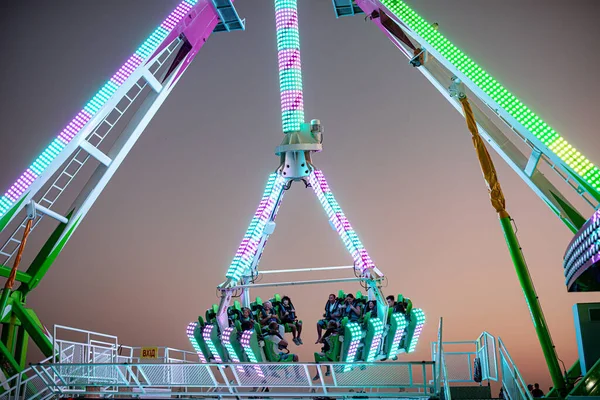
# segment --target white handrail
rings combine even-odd
[[[512,359],[500,337],[498,337],[498,344],[500,357],[502,368],[502,381],[504,392],[508,397],[509,400],[534,400],[526,385],[518,369]]]
[[[347,363],[253,363],[203,364],[199,363],[159,364],[152,363],[138,364],[37,364],[32,367],[41,376],[48,374],[47,369],[52,367],[52,373],[57,378],[43,380],[53,392],[60,391],[62,395],[80,394],[99,394],[97,390],[108,393],[106,387],[123,387],[133,395],[147,391],[161,390],[161,395],[176,394],[184,390],[190,393],[212,394],[210,396],[249,396],[253,388],[270,387],[273,397],[315,397],[317,392],[326,395],[331,390],[338,396],[344,395],[374,397],[398,397],[398,389],[403,388],[413,397],[430,397],[435,388],[435,384],[428,383],[435,372],[434,362],[375,362],[371,363],[351,363],[349,370]],[[323,373],[323,368],[328,368],[331,378]],[[318,378],[313,379],[315,371]]]

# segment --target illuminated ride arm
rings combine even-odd
[[[573,198],[580,197],[595,211],[600,205],[600,169],[587,159],[514,95],[439,32],[437,24],[430,24],[401,0],[334,0],[338,16],[353,15],[362,11],[377,25],[396,46],[460,113],[464,115],[460,101],[449,92],[454,79],[458,79],[464,85],[478,129],[482,137],[549,207],[571,231],[578,234],[569,249],[585,242],[591,242],[592,235],[588,235],[586,220],[589,210],[580,210],[567,199],[566,194]],[[598,261],[600,257],[600,247],[577,252],[578,257],[572,257],[573,250],[565,255],[564,270],[567,286],[570,291],[600,290],[600,277]],[[539,170],[540,162],[547,164],[559,180],[565,181],[571,191],[563,193]],[[525,154],[521,149],[524,143],[531,150]]]
[[[213,31],[229,31],[243,28],[243,21],[239,20],[231,0],[183,0],[124,64],[115,73],[18,179],[0,198],[0,275],[8,277],[12,274],[9,264],[13,261],[21,244],[24,230],[28,228],[35,237],[41,231],[46,237],[35,241],[44,244],[36,257],[26,257],[33,260],[26,271],[13,272],[14,279],[22,285],[7,298],[12,313],[4,327],[10,334],[2,339],[6,350],[0,351],[0,359],[3,365],[10,365],[13,369],[3,371],[10,376],[25,365],[27,346],[13,346],[9,343],[26,343],[28,334],[46,357],[52,355],[52,345],[44,335],[43,328],[33,311],[24,307],[25,296],[38,285],[138,139]],[[44,219],[49,229],[35,230]],[[23,329],[12,329],[19,324]],[[83,170],[92,174],[79,174]],[[74,180],[79,184],[71,185]]]
[[[215,4],[224,1],[210,0],[184,0],[177,7],[98,92],[0,199],[0,232],[5,233],[8,224],[23,213],[23,208],[31,202],[38,212],[32,231],[45,215],[62,222],[55,234],[48,240],[44,254],[40,253],[36,259],[38,265],[31,267],[22,280],[28,291],[35,287],[96,200],[183,74],[197,53],[214,30],[223,25],[219,19],[221,15],[236,13],[232,10],[218,9]],[[76,200],[65,210],[57,209],[56,202],[83,167],[90,159],[98,161],[98,165],[80,193],[70,193]],[[0,242],[0,267],[7,264],[15,254],[22,231],[23,222],[5,242]],[[122,130],[115,128],[121,117],[126,114],[132,118]],[[117,138],[113,146],[106,150],[101,146],[109,136]]]

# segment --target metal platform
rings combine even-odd
[[[473,365],[475,358],[479,358],[483,380],[501,380],[509,400],[532,400],[523,380],[501,340],[497,341],[493,336],[484,332],[476,341],[444,342],[442,338],[442,325],[440,321],[437,341],[432,344],[432,361],[352,363],[199,363],[197,353],[165,347],[155,347],[150,358],[144,358],[144,348],[121,345],[117,337],[63,326],[54,326],[52,340],[56,356],[48,358],[3,382],[0,388],[0,399],[43,399],[80,396],[92,396],[130,398],[157,398],[174,396],[178,398],[280,398],[284,399],[299,398],[409,398],[420,399],[443,396],[445,400],[452,400],[450,384],[479,384],[474,379]]]
[[[48,389],[48,393],[56,396],[129,394],[160,396],[227,397],[251,397],[268,390],[269,397],[299,398],[308,397],[329,397],[428,398],[432,396],[437,383],[434,371],[434,362],[355,363],[348,368],[345,363],[322,364],[306,363],[283,364],[279,363],[247,364],[153,363],[126,364],[39,364],[31,367],[34,372]],[[330,368],[331,374],[326,376],[326,367]]]

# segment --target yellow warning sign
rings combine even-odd
[[[141,357],[139,358],[146,359],[154,359],[158,358],[158,347],[142,347],[141,350]]]

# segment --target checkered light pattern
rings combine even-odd
[[[232,335],[235,335],[235,327],[228,327],[222,332],[221,339],[223,344],[227,350],[229,356],[234,363],[240,363],[240,360],[235,351],[231,343]],[[237,370],[241,372],[245,372],[242,366],[237,366]]]
[[[198,343],[194,336],[194,331],[198,324],[198,322],[193,322],[188,325],[188,326],[186,330],[186,333],[189,339],[200,359],[201,363],[207,363],[207,361],[204,356]]]
[[[215,325],[210,324],[206,324],[202,332],[203,338],[208,348],[212,354],[215,359],[216,362],[221,363],[222,361],[221,357],[220,357],[216,347],[211,338],[211,335],[214,328],[215,330]]]
[[[366,362],[372,362],[374,361],[378,351],[382,336],[384,327],[382,321],[377,318],[369,318],[369,324],[374,333],[368,353]]]
[[[275,0],[275,6],[277,41],[279,69],[282,122],[283,133],[295,132],[300,130],[300,126],[304,121],[304,112],[302,79],[300,49],[298,23],[297,0]]]
[[[105,104],[134,71],[139,66],[147,59],[194,5],[199,0],[183,0],[175,9],[143,43],[136,51],[117,71],[92,98],[85,106],[66,126],[51,143],[35,160],[7,191],[0,198],[0,219],[4,216],[33,183],[48,167],[54,161],[58,155]]]
[[[357,351],[361,341],[362,337],[362,331],[359,324],[352,322],[348,322],[346,326],[350,332],[350,342],[346,358],[344,361],[346,363],[344,367],[344,372],[348,371],[352,368],[352,364],[355,362]]]
[[[406,330],[408,324],[405,316],[401,313],[393,313],[391,316],[394,320],[397,326],[397,328],[389,351],[388,358],[394,358],[398,353],[401,340]]]
[[[255,257],[259,249],[259,245],[265,229],[266,225],[277,210],[283,190],[285,179],[277,173],[273,173],[269,177],[265,190],[256,212],[225,276],[231,279],[235,285],[237,284],[245,272],[250,268]]]
[[[243,332],[240,342],[248,358],[251,363],[258,363],[258,360],[251,346],[251,341],[252,335],[256,332],[253,330],[248,330]],[[253,365],[255,370],[260,377],[264,377],[262,370],[259,365]]]
[[[416,326],[408,348],[408,354],[414,351],[418,342],[419,338],[426,320],[424,312],[420,309],[414,309],[412,313],[412,318],[417,318]]]
[[[309,177],[310,184],[326,212],[331,222],[335,227],[343,242],[353,258],[355,265],[363,272],[369,269],[375,268],[375,264],[371,259],[369,255],[333,195],[321,170],[314,170]]]
[[[600,188],[600,170],[564,139],[545,122],[464,53],[454,45],[430,24],[421,17],[402,0],[380,0],[384,6],[415,32],[423,38],[436,50],[453,65],[464,74],[508,113],[527,129],[595,190]]]

